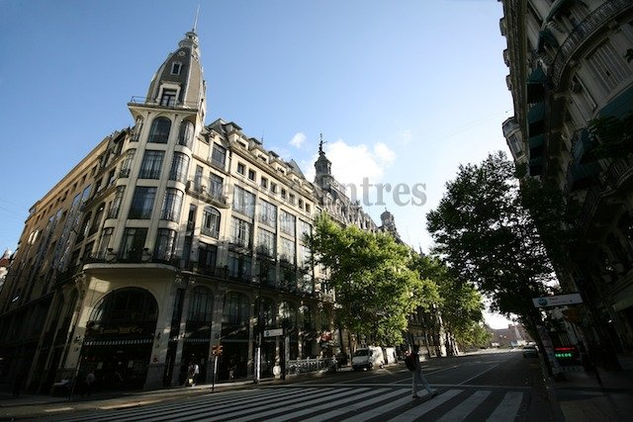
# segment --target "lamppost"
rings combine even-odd
[[[267,263],[262,262],[263,268],[260,268],[260,272],[258,275],[258,289],[257,310],[257,318],[256,347],[255,356],[254,379],[255,384],[259,384],[261,373],[261,355],[263,328],[263,320],[262,309],[263,305],[262,294],[262,269],[267,275],[268,273]]]

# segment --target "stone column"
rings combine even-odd
[[[159,308],[159,313],[154,336],[153,346],[144,387],[144,390],[161,388],[163,385],[163,380],[169,339],[169,335],[176,293],[176,289],[171,287],[171,281],[166,283],[163,288],[167,291]]]
[[[213,382],[215,362],[214,361],[215,358],[212,353],[212,346],[221,344],[221,331],[223,312],[224,298],[226,289],[223,287],[219,287],[214,293],[213,319],[211,329],[211,336],[209,344],[209,360],[207,366],[207,372],[206,377],[207,383]]]
[[[191,287],[186,288],[183,300],[183,309],[180,321],[180,325],[178,333],[177,346],[176,353],[174,357],[174,363],[171,380],[171,385],[175,386],[179,385],[183,346],[184,344],[184,337],[186,329],[186,322],[188,313],[189,303],[191,299],[192,291]]]

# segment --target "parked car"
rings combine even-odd
[[[384,357],[381,347],[369,346],[370,347],[357,349],[352,358],[352,366],[353,370],[370,370],[376,367],[383,367],[384,363]]]
[[[536,346],[534,345],[527,345],[523,347],[523,349],[522,353],[524,358],[534,358],[538,357],[538,350]]]

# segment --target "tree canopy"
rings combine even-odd
[[[414,252],[405,245],[397,243],[391,235],[364,231],[354,226],[341,227],[324,214],[316,219],[314,231],[308,240],[316,262],[329,270],[329,282],[335,291],[337,305],[337,318],[345,328],[369,341],[384,345],[401,344],[402,334],[407,328],[409,315],[418,307],[428,308],[439,299],[436,285],[430,279],[422,279],[413,266]]]
[[[503,314],[517,314],[531,330],[540,317],[530,299],[551,293],[551,282],[555,279],[549,257],[530,212],[524,207],[513,163],[507,159],[504,153],[490,154],[481,164],[460,165],[457,177],[446,185],[446,192],[436,209],[428,213],[428,229],[436,244],[434,251],[447,265],[452,274],[457,278],[474,282],[483,293],[490,297],[493,309]]]

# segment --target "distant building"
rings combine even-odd
[[[514,116],[503,123],[503,132],[518,168],[524,172],[524,177],[540,178],[547,184],[557,187],[566,203],[578,205],[578,215],[574,225],[580,237],[567,252],[569,260],[555,269],[565,292],[581,292],[587,310],[572,322],[581,326],[588,342],[621,351],[633,351],[633,182],[633,165],[630,139],[633,115],[633,3],[629,0],[587,0],[583,1],[551,0],[503,0],[504,15],[500,22],[501,33],[507,38],[507,49],[502,53],[510,72],[506,80],[514,102]],[[592,130],[592,123],[597,119],[617,130],[609,135]],[[626,129],[614,125],[628,121],[628,141],[623,143]]]

